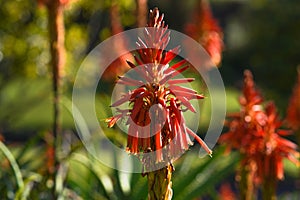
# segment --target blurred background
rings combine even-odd
[[[47,11],[42,1],[30,0],[0,0],[0,140],[6,144],[20,168],[26,186],[28,199],[48,199],[47,189],[49,185],[44,177],[48,160],[47,154],[48,137],[53,121],[52,91],[47,16]],[[61,191],[62,197],[66,199],[145,199],[147,195],[146,181],[138,174],[127,174],[109,169],[87,154],[77,135],[70,109],[70,104],[73,84],[80,64],[89,52],[102,41],[119,32],[140,26],[145,23],[145,15],[139,11],[141,5],[146,6],[146,11],[157,6],[165,15],[165,20],[171,29],[185,33],[187,24],[194,22],[199,11],[199,1],[163,0],[140,1],[136,0],[103,0],[99,1],[79,0],[70,0],[64,7],[66,62],[63,78],[62,122],[63,140],[67,150],[64,162],[69,166],[64,176]],[[297,67],[300,63],[300,2],[296,0],[214,0],[209,1],[212,15],[217,20],[222,32],[224,47],[219,68],[227,91],[227,112],[239,111],[238,97],[241,93],[243,70],[250,69],[253,73],[256,82],[266,100],[273,100],[278,107],[281,117],[284,118],[293,87],[297,79]],[[222,147],[218,147],[213,158],[196,159],[197,153],[192,151],[178,160],[174,177],[174,199],[223,199],[227,197],[237,198],[237,188],[235,184],[234,167],[239,159],[235,153],[225,158]],[[122,60],[114,62],[102,81],[107,87],[99,88],[96,99],[96,107],[101,126],[105,128],[104,118],[111,116],[109,109],[109,90],[117,75],[126,69]],[[17,192],[15,174],[5,156],[0,152],[0,199],[14,199]],[[278,194],[281,199],[296,198],[297,170],[293,165],[286,163],[286,179],[279,184]],[[117,129],[107,129],[107,135],[115,144],[122,145],[126,140],[126,136],[117,134]],[[207,126],[208,120],[199,121],[203,128]],[[201,79],[195,85],[201,85]],[[107,100],[107,109],[103,103]],[[205,131],[200,129],[199,134]]]

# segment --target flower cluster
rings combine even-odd
[[[287,121],[289,125],[290,126],[295,130],[299,130],[300,128],[300,100],[299,102],[300,96],[300,68],[298,68],[298,77],[297,82],[294,88],[292,96],[290,99],[289,106],[287,110]]]
[[[197,5],[192,17],[191,22],[185,26],[185,33],[191,37],[199,42],[205,49],[211,57],[211,59],[215,65],[219,65],[221,61],[221,53],[224,45],[223,42],[223,36],[221,28],[218,24],[216,19],[214,19],[208,1],[204,0],[197,1]]]
[[[117,107],[125,103],[129,104],[130,109],[121,109],[117,108],[118,114],[106,120],[108,127],[112,127],[118,120],[127,118],[128,130],[127,151],[133,154],[155,152],[155,163],[170,162],[178,157],[183,152],[189,148],[192,143],[189,136],[194,137],[207,152],[208,154],[212,153],[203,141],[190,129],[185,124],[183,113],[186,109],[195,112],[195,109],[189,101],[193,99],[201,99],[204,97],[195,91],[187,87],[180,86],[177,84],[193,82],[193,78],[174,78],[184,71],[188,69],[187,61],[182,60],[170,66],[170,62],[176,57],[181,48],[177,47],[169,51],[164,51],[170,39],[170,34],[163,20],[164,15],[159,15],[159,10],[156,8],[150,12],[148,25],[144,30],[144,41],[140,37],[137,42],[138,48],[137,53],[134,57],[137,64],[127,61],[128,64],[139,77],[132,78],[123,76],[118,79],[117,84],[122,84],[128,86],[135,86],[136,88],[124,95],[110,106]]]
[[[226,144],[229,149],[233,148],[239,150],[243,157],[242,166],[251,165],[252,172],[254,181],[259,184],[266,180],[274,183],[278,180],[283,179],[284,175],[283,163],[283,159],[286,158],[296,164],[300,164],[297,158],[300,154],[296,151],[297,145],[282,137],[290,134],[290,131],[280,129],[282,123],[279,118],[274,103],[270,102],[263,108],[263,99],[262,97],[255,87],[252,75],[250,71],[246,70],[244,73],[244,82],[243,95],[240,99],[241,111],[238,113],[230,115],[231,119],[228,123],[229,131],[221,136],[219,141]]]

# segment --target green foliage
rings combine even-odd
[[[174,188],[174,199],[191,199],[206,195],[212,197],[210,193],[216,191],[216,185],[220,184],[224,179],[234,172],[235,165],[239,158],[237,154],[232,154],[229,156],[224,156],[224,149],[218,147],[214,152],[212,159],[208,157],[200,159],[197,154],[191,153],[184,156],[181,164],[177,167],[179,171],[178,175],[175,173],[173,190]]]

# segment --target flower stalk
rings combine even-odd
[[[217,66],[219,66],[222,58],[221,54],[224,48],[223,39],[223,34],[221,28],[216,20],[213,16],[210,6],[210,2],[207,0],[198,0],[195,6],[195,9],[192,14],[191,18],[184,28],[185,33],[200,43],[211,57],[212,62]],[[198,56],[196,55],[190,55],[193,56]]]
[[[255,199],[256,191],[256,190],[253,183],[254,181],[254,175],[255,169],[252,168],[256,166],[254,166],[253,163],[250,163],[246,164],[242,167],[239,170],[240,175],[239,176],[239,185],[240,195],[240,199],[247,200],[251,200]]]
[[[263,179],[262,188],[262,199],[265,200],[275,200],[277,199],[276,194],[276,180],[274,180],[274,178],[269,177],[265,177],[264,181]]]
[[[147,21],[147,0],[135,0],[136,4],[136,13],[137,17],[136,21],[137,19],[136,25],[137,23],[137,27],[144,27],[146,25]]]
[[[53,94],[53,108],[54,112],[53,119],[53,130],[52,128],[53,136],[52,145],[54,150],[53,153],[54,162],[53,163],[53,168],[48,169],[51,175],[52,173],[52,179],[54,184],[53,189],[55,195],[55,174],[58,168],[59,161],[58,160],[57,153],[60,147],[61,141],[61,135],[60,137],[61,129],[61,107],[60,103],[61,99],[61,90],[62,84],[61,80],[62,72],[65,62],[64,34],[64,26],[63,7],[58,0],[49,2],[47,5],[48,11],[48,17],[49,37],[50,41],[51,63],[52,74]]]
[[[48,23],[49,39],[51,60],[50,61],[52,76],[53,103],[53,115],[52,136],[47,136],[48,140],[47,142],[48,148],[47,152],[48,160],[48,172],[50,177],[49,181],[53,183],[52,190],[52,198],[55,199],[57,198],[55,181],[56,175],[58,168],[59,162],[58,153],[61,147],[62,140],[61,131],[61,107],[62,81],[62,76],[64,75],[65,57],[65,48],[64,41],[65,37],[64,20],[64,5],[68,3],[68,0],[40,0],[40,3],[46,7],[48,14]]]
[[[173,192],[172,189],[172,184],[171,177],[172,179],[173,166],[169,163],[167,166],[155,171],[149,172],[147,173],[148,183],[148,189],[149,193],[148,195],[148,199],[152,200],[156,199],[163,200],[168,200],[172,199]]]

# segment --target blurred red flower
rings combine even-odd
[[[295,130],[299,130],[300,128],[300,66],[298,69],[298,76],[296,85],[294,87],[292,95],[290,99],[289,104],[287,111],[287,115],[286,119],[288,124]]]
[[[193,16],[190,22],[186,24],[185,29],[185,33],[200,43],[208,53],[211,57],[211,59],[215,65],[219,65],[221,61],[221,54],[224,46],[223,41],[223,36],[222,31],[216,19],[214,19],[210,8],[208,0],[201,0],[197,2],[196,8],[192,16]]]
[[[219,195],[219,199],[222,200],[236,200],[237,198],[234,192],[233,192],[229,183],[223,183],[220,188]]]
[[[297,145],[288,140],[283,137],[291,133],[289,130],[281,130],[282,121],[279,118],[274,103],[270,102],[263,108],[263,99],[255,87],[252,75],[250,71],[246,70],[244,73],[244,82],[243,95],[240,99],[241,111],[229,116],[230,120],[226,123],[230,130],[222,135],[221,136],[219,142],[225,144],[229,150],[233,148],[239,150],[242,155],[242,166],[251,165],[256,165],[250,169],[255,171],[253,179],[259,184],[265,181],[269,181],[270,185],[274,184],[279,180],[283,179],[284,175],[283,162],[284,157],[288,159],[297,165],[299,164],[298,158],[300,154],[296,151]]]
[[[105,70],[102,76],[104,80],[110,81],[115,79],[117,74],[122,74],[126,71],[130,69],[130,68],[127,63],[126,60],[133,60],[133,55],[129,52],[127,53],[122,55],[112,62]],[[119,5],[115,2],[110,8],[111,36],[115,35],[124,31],[124,29],[122,25],[119,10]],[[120,52],[126,52],[127,49],[126,38],[124,38],[116,37],[113,41],[113,48],[116,53],[115,54],[117,55],[122,53]],[[108,51],[109,52],[104,52],[108,54],[108,57],[112,53]],[[104,66],[99,66],[102,67]]]

